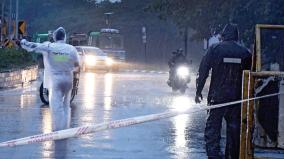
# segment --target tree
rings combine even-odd
[[[203,1],[195,0],[156,0],[147,8],[156,13],[159,18],[168,20],[173,21],[181,30],[185,27],[190,27],[196,31],[192,37],[193,40],[200,40],[207,36],[210,32],[210,28],[214,27],[217,25],[222,24],[223,25],[229,22],[232,22],[238,24],[240,29],[242,38],[244,42],[248,44],[252,42],[253,32],[255,24],[259,23],[278,24],[284,23],[284,12],[282,8],[284,7],[284,1],[278,0],[229,0],[231,1],[223,0],[201,0]]]

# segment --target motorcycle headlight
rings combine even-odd
[[[111,58],[107,58],[106,60],[106,64],[109,66],[111,66],[113,64],[113,60]]]
[[[189,68],[185,66],[181,66],[179,67],[178,67],[177,71],[177,75],[182,78],[185,78],[189,76]]]
[[[94,66],[96,63],[96,57],[92,55],[86,55],[85,57],[85,61],[84,59],[86,65],[90,66]]]

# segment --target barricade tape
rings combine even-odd
[[[170,73],[167,71],[163,71],[151,70],[147,70],[133,69],[124,69],[126,70],[122,70],[121,72],[128,73],[139,73],[152,74],[156,74],[167,75]],[[190,76],[196,76],[196,73],[192,73],[191,71]]]
[[[122,72],[133,73],[143,73],[158,74],[168,74],[168,72],[164,71],[149,70],[144,70],[140,69],[142,70],[138,69],[124,69],[126,70],[122,70]]]
[[[263,98],[266,98],[279,95],[284,93],[284,92],[281,92],[272,94],[241,100],[226,103],[208,106],[196,107],[194,108],[200,108],[197,110],[189,109],[183,112],[175,111],[169,111],[162,113],[136,117],[119,120],[112,121],[93,125],[89,126],[85,126],[74,128],[67,129],[58,131],[31,136],[13,140],[8,141],[0,143],[0,147],[10,147],[28,144],[38,143],[41,142],[53,140],[57,140],[75,137],[86,134],[93,133],[105,130],[117,128],[124,127],[157,120],[173,117],[178,115],[194,113],[202,111],[207,110],[229,106],[246,102]]]

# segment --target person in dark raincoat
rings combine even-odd
[[[211,81],[207,100],[209,105],[213,105],[223,103],[239,100],[241,99],[242,85],[242,76],[243,70],[249,70],[251,65],[251,55],[249,51],[238,43],[239,35],[237,25],[233,24],[227,24],[224,28],[221,35],[222,37],[222,42],[212,45],[202,60],[199,69],[198,76],[196,80],[196,95],[195,99],[196,103],[200,103],[202,99],[202,90],[204,86],[210,70],[212,70]],[[206,124],[205,133],[206,151],[209,159],[221,159],[225,157],[227,159],[238,159],[239,157],[240,128],[241,112],[240,103],[235,105],[231,105],[227,107],[218,108],[209,110]],[[226,143],[225,156],[223,156],[220,149],[220,145],[222,122],[223,116],[226,121]]]

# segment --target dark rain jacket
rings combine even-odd
[[[173,57],[169,60],[168,64],[170,68],[174,68],[177,64],[188,64],[188,62],[186,58],[183,54],[179,54]]]
[[[200,65],[198,75],[196,82],[197,91],[196,94],[201,94],[202,90],[204,86],[210,70],[212,69],[212,73],[211,78],[210,87],[207,100],[209,104],[219,102],[228,102],[242,99],[241,98],[242,86],[242,74],[243,70],[249,70],[251,65],[251,56],[250,52],[246,48],[242,46],[237,43],[238,39],[238,30],[236,26],[232,25],[227,25],[223,31],[222,35],[223,41],[217,44],[211,46],[206,54],[203,58]]]

